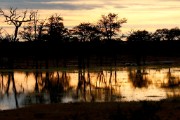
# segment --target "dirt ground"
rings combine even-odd
[[[117,102],[97,103],[67,103],[39,105],[34,105],[22,108],[12,110],[8,110],[0,111],[0,120],[36,120],[42,119],[51,120],[179,120],[180,118],[180,101],[168,101],[152,102],[142,101],[140,102],[121,102],[115,103]]]

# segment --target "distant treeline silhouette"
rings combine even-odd
[[[153,33],[143,30],[132,31],[126,36],[122,34],[120,36],[120,29],[123,24],[127,22],[127,18],[118,19],[118,15],[113,13],[109,13],[108,15],[102,15],[101,19],[96,24],[88,23],[82,23],[70,29],[66,28],[63,23],[63,19],[60,15],[56,14],[52,15],[47,19],[38,19],[38,11],[30,11],[26,10],[20,14],[17,14],[18,10],[10,7],[9,13],[5,13],[1,8],[0,11],[0,15],[4,17],[6,22],[11,25],[14,25],[14,35],[9,35],[8,33],[4,33],[3,28],[0,29],[0,55],[3,59],[5,58],[14,60],[16,58],[26,58],[30,57],[38,59],[44,59],[53,58],[58,59],[66,57],[71,57],[88,58],[91,56],[96,56],[100,58],[103,56],[115,58],[116,60],[117,56],[126,55],[133,56],[135,59],[137,64],[140,65],[142,60],[145,65],[145,58],[148,56],[174,56],[178,57],[180,54],[180,29],[177,27],[170,29],[158,29]],[[22,24],[24,24],[23,29],[24,30],[18,31]],[[23,41],[19,40],[23,39]]]

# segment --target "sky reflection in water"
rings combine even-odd
[[[62,103],[71,102],[94,102],[127,101],[154,100],[159,100],[167,98],[173,96],[179,95],[180,73],[179,74],[180,68],[176,67],[169,68],[167,67],[151,67],[124,67],[110,68],[112,67],[104,68],[91,69],[71,70],[47,70],[49,71],[41,70],[31,70],[25,71],[21,70],[9,71],[0,71],[1,80],[0,85],[0,109],[3,110],[8,109],[12,109],[26,105],[32,104],[43,103],[47,104],[50,103],[55,103],[64,102]]]

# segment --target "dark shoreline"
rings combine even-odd
[[[28,67],[28,64],[35,64],[39,62],[46,64],[49,62],[55,64],[57,68],[59,64],[66,67],[66,64],[75,64],[79,66],[84,65],[87,67],[91,65],[99,66],[108,65],[124,65],[127,63],[132,63],[139,66],[143,65],[152,64],[177,64],[180,60],[180,41],[171,41],[151,42],[153,41],[147,42],[133,42],[131,43],[119,41],[93,42],[81,42],[59,43],[52,43],[40,41],[35,41],[33,42],[20,42],[0,43],[0,67],[11,68],[16,67],[12,64],[24,63],[22,62],[27,63],[26,67]],[[77,63],[70,63],[74,61]]]
[[[68,57],[79,56],[104,56],[111,57],[117,55],[126,55],[130,56],[132,55],[136,56],[140,55],[151,56],[164,56],[168,57],[179,56],[180,58],[180,41],[149,41],[135,42],[119,41],[114,40],[110,41],[89,42],[69,42],[65,43],[61,42],[53,42],[55,43],[41,41],[25,42],[1,42],[0,45],[0,52],[1,56],[15,56],[24,57],[31,56],[52,57]]]
[[[49,104],[44,104],[34,105],[22,108],[12,110],[8,110],[0,111],[0,119],[28,119],[26,120],[33,119],[52,119],[71,120],[76,120],[74,119],[82,120],[86,120],[84,119],[91,120],[115,120],[119,119],[126,120],[135,120],[144,119],[163,120],[167,119],[176,120],[180,118],[180,106],[179,101],[161,101],[157,102],[149,101],[141,101],[139,102],[117,102],[89,103],[71,103]]]

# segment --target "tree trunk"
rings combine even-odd
[[[13,42],[16,42],[18,32],[19,26],[16,26],[15,29]]]

